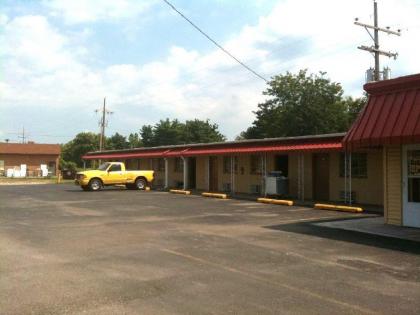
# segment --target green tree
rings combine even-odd
[[[218,124],[211,124],[209,120],[204,121],[197,119],[193,120],[187,120],[185,124],[183,132],[183,136],[185,143],[201,143],[218,142],[225,141],[226,137],[218,131]]]
[[[178,144],[185,143],[183,137],[183,130],[185,125],[180,122],[176,119],[172,120],[172,121],[168,119],[164,120],[160,120],[160,122],[153,127],[153,130],[155,146],[168,145],[173,145]]]
[[[68,142],[62,146],[62,159],[66,162],[74,162],[78,167],[82,167],[83,163],[81,157],[88,152],[95,151],[99,150],[99,135],[91,132],[83,132],[76,135],[74,139]]]
[[[69,161],[64,160],[61,156],[59,162],[59,168],[60,170],[64,170],[77,171],[77,164],[75,162]]]
[[[126,149],[130,147],[129,143],[126,138],[126,137],[116,132],[115,134],[110,137],[106,138],[106,144],[105,149],[110,150],[115,150]]]
[[[145,125],[141,127],[140,133],[141,141],[145,147],[150,147],[155,146],[155,142],[154,135],[153,127],[150,125]]]
[[[288,72],[284,75],[275,76],[268,84],[269,88],[262,93],[270,98],[258,105],[258,110],[254,112],[256,115],[253,125],[240,135],[241,138],[259,138],[306,135],[340,132],[346,131],[350,120],[348,111],[350,106],[355,111],[359,102],[352,99],[343,100],[343,90],[340,84],[336,83],[325,77],[325,73],[321,72],[318,74],[307,74],[307,70],[302,70],[295,75]]]
[[[128,140],[129,148],[136,148],[144,146],[142,144],[142,143],[141,139],[138,133],[130,133],[129,137],[128,135]]]
[[[347,111],[348,119],[348,127],[350,127],[356,119],[358,115],[363,108],[367,102],[367,95],[363,95],[365,96],[359,98],[347,97],[343,100],[345,106]]]
[[[211,142],[224,141],[225,137],[218,131],[218,124],[210,124],[209,120],[189,120],[184,123],[181,122],[176,119],[172,120],[167,119],[165,120],[161,120],[153,126],[149,125],[145,125],[140,129],[141,140],[144,146],[148,147],[153,146],[199,143],[206,143]]]

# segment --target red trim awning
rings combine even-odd
[[[344,138],[343,143],[346,148],[350,150],[356,149],[362,147],[367,147],[380,146],[386,144],[401,144],[420,143],[420,74],[409,76],[367,84],[363,87],[369,94],[368,102],[362,111],[358,118]]]
[[[88,160],[101,159],[122,159],[143,158],[147,158],[160,157],[164,155],[166,155],[164,154],[170,150],[165,149],[165,150],[156,151],[150,152],[146,152],[124,153],[107,153],[99,154],[101,153],[96,154],[86,155],[82,156],[82,159]]]
[[[220,148],[194,148],[187,151],[184,155],[187,156],[210,155],[238,154],[251,153],[281,152],[285,152],[294,151],[292,152],[301,151],[311,152],[316,151],[330,151],[341,150],[342,146],[341,142],[332,142],[330,143],[315,143],[297,144],[281,145],[259,146],[232,147]]]
[[[235,145],[226,145],[220,144],[217,146],[206,146],[183,148],[158,150],[150,152],[151,151],[145,151],[126,153],[120,152],[91,154],[81,157],[86,160],[99,159],[120,159],[143,158],[166,157],[196,156],[205,155],[218,155],[237,154],[254,153],[277,152],[314,152],[337,151],[342,150],[342,145],[341,138],[336,138],[334,139],[322,139],[322,140],[300,143],[295,142],[291,143],[266,145]]]
[[[164,155],[167,157],[174,157],[185,156],[186,154],[189,150],[189,148],[183,148],[185,149],[175,150],[168,150],[168,152]]]

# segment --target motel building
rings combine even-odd
[[[195,144],[94,152],[84,155],[83,160],[124,161],[129,169],[153,169],[155,173],[154,187],[173,188],[215,192],[225,192],[232,196],[250,195],[263,196],[268,194],[266,183],[271,176],[277,176],[282,184],[282,198],[289,198],[302,201],[317,201],[363,205],[384,209],[385,223],[413,227],[420,227],[420,74],[366,84],[364,88],[369,96],[368,101],[358,118],[347,133],[237,141],[217,143]]]

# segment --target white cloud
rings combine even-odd
[[[7,24],[8,20],[9,20],[8,16],[4,14],[0,14],[0,25],[4,25]]]
[[[256,105],[265,98],[261,94],[265,87],[265,83],[244,69],[216,48],[207,54],[177,46],[172,47],[165,58],[144,64],[112,64],[98,70],[86,61],[94,58],[86,48],[71,40],[73,36],[55,29],[44,16],[23,16],[12,19],[0,18],[5,26],[0,41],[7,44],[0,48],[0,56],[3,60],[4,76],[0,84],[2,106],[41,106],[49,110],[73,108],[80,113],[92,112],[103,96],[107,96],[110,105],[116,114],[112,119],[111,130],[118,131],[136,130],[141,124],[154,123],[157,119],[168,117],[184,119],[198,118],[211,120],[218,123],[222,131],[232,138],[250,125]],[[307,68],[313,72],[326,71],[334,81],[342,82],[347,93],[360,95],[364,77],[364,71],[372,65],[373,59],[370,55],[356,49],[359,44],[370,44],[370,40],[364,29],[353,25],[354,16],[369,23],[372,2],[363,0],[347,2],[329,0],[319,1],[288,0],[280,2],[269,15],[261,18],[255,26],[244,26],[242,30],[223,43],[231,52],[266,77],[281,73]],[[406,74],[420,72],[420,66],[417,60],[420,44],[417,40],[420,8],[410,6],[409,2],[390,0],[380,2],[381,23],[400,26],[406,23],[412,28],[400,38],[381,37],[385,49],[398,49],[401,57],[395,62],[382,59],[384,65],[389,63],[395,73]],[[60,11],[69,23],[121,17],[134,14],[128,11],[133,4],[126,1],[103,1],[94,11],[93,1],[53,1],[47,3],[56,11]],[[91,37],[91,31],[87,29],[81,32]],[[90,126],[76,126],[80,129]]]
[[[116,20],[134,17],[146,11],[155,1],[153,0],[146,1],[120,0],[63,0],[43,0],[43,4],[51,10],[51,15],[55,15],[64,17],[65,22],[69,24],[73,24],[90,22],[94,22],[100,20]]]

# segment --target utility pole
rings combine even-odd
[[[390,27],[382,28],[378,26],[378,15],[377,2],[378,1],[374,0],[374,26],[364,23],[360,23],[356,17],[354,24],[360,26],[364,27],[374,42],[374,46],[366,46],[362,45],[356,48],[367,51],[374,54],[375,61],[374,76],[374,81],[380,81],[380,55],[382,55],[396,59],[398,55],[398,53],[389,52],[380,50],[379,39],[379,31],[383,32],[388,34],[400,36],[401,34],[401,30],[394,31],[390,30]],[[374,29],[374,35],[372,35],[369,29]]]
[[[103,107],[104,108],[95,110],[96,113],[101,112],[101,118],[99,122],[100,130],[100,140],[99,147],[100,151],[104,150],[105,144],[105,129],[108,125],[108,122],[105,116],[113,114],[113,112],[108,110],[106,110],[106,96],[104,99],[103,105]]]
[[[17,137],[22,139],[22,144],[26,143],[25,142],[26,137],[25,134],[25,130],[23,126],[22,131],[22,135]]]

